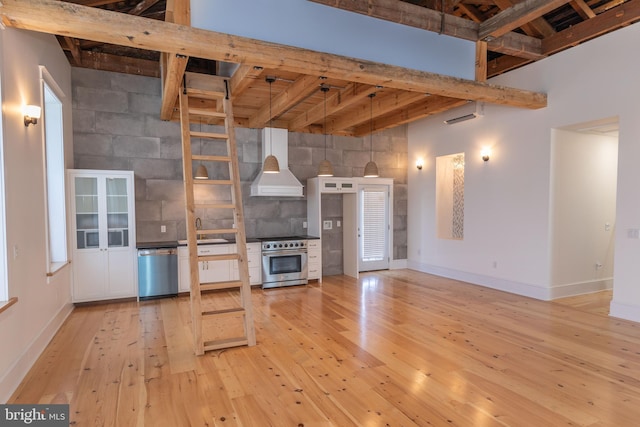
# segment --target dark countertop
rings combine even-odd
[[[148,249],[171,248],[176,248],[180,246],[186,246],[186,243],[182,244],[177,241],[161,241],[157,242],[138,242],[136,246],[137,249]],[[236,240],[228,238],[226,242],[218,242],[200,243],[200,245],[207,245],[230,244],[234,244]],[[246,243],[259,243],[259,242],[268,240],[271,238],[248,238]],[[293,236],[292,238],[312,240],[316,239],[320,239],[320,237],[304,235],[305,236]]]
[[[176,241],[164,241],[160,242],[137,242],[136,248],[139,249],[149,249],[170,248],[177,248],[178,246],[178,242]]]

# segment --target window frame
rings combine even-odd
[[[67,223],[67,208],[66,203],[67,197],[64,133],[65,129],[64,122],[64,100],[67,96],[44,66],[40,66],[41,100],[42,109],[43,171],[43,179],[45,215],[46,266],[47,276],[52,276],[69,263],[69,243]],[[56,225],[63,228],[62,232],[57,233],[62,241],[57,243],[61,246],[55,251],[58,255],[57,259],[53,255],[51,234],[52,213],[50,208],[49,173],[51,168],[48,156],[50,139],[47,120],[46,93],[47,89],[56,97],[60,104],[59,121],[59,128],[55,128],[58,133],[60,145],[57,160],[60,175],[58,184],[56,197],[61,199],[58,203],[57,216],[62,218],[57,218]]]

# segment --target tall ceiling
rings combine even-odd
[[[640,20],[640,0],[353,0],[309,0],[316,3],[474,41],[477,47],[476,78],[470,97],[445,90],[441,92],[367,83],[358,78],[336,75],[326,76],[319,72],[304,73],[296,69],[240,60],[232,94],[237,125],[261,128],[268,123],[294,131],[354,135],[363,135],[408,122],[462,105],[472,100],[503,103],[528,108],[541,108],[539,103],[519,105],[502,102],[507,96],[495,95],[486,79],[551,55]],[[167,78],[167,72],[161,73],[162,54],[157,50],[141,48],[125,44],[106,43],[99,37],[74,37],[61,30],[44,31],[55,33],[72,66]],[[154,20],[181,23],[174,10],[167,11],[167,0],[67,0],[66,2],[130,16],[134,15]],[[209,58],[178,55],[184,63],[182,67],[171,68],[173,58],[165,59],[165,69],[180,83],[185,70],[191,73],[214,75],[227,73],[218,62]],[[175,93],[165,88],[161,116],[165,119],[176,119]],[[168,0],[170,8],[184,0]],[[8,16],[2,19],[8,26],[13,22]],[[276,78],[272,84],[267,83],[267,76]],[[481,93],[486,88],[486,97]]]

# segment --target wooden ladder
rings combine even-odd
[[[186,219],[191,279],[190,296],[193,334],[196,354],[201,355],[207,351],[245,345],[252,346],[256,343],[252,311],[251,292],[247,260],[246,240],[237,150],[232,110],[227,81],[220,78],[220,86],[204,90],[185,87],[180,91],[179,101],[182,136],[183,166],[186,203]],[[200,282],[199,262],[228,261],[237,262],[239,280],[205,283]],[[198,256],[197,234],[215,237],[232,234],[236,237],[236,253]],[[196,229],[196,209],[233,210],[234,228]],[[193,161],[214,165],[220,162],[228,164],[229,175],[218,179],[194,180]],[[223,187],[230,188],[231,201],[204,203],[196,201],[196,189],[200,186],[213,186],[215,190]],[[226,155],[193,155],[191,137],[214,144],[226,144]],[[214,133],[191,130],[190,123],[197,123],[223,120],[225,133]],[[206,292],[206,303],[224,300],[228,306],[230,299],[234,306],[204,308],[202,292]],[[212,329],[217,329],[216,337],[204,337]],[[230,337],[223,334],[230,329],[235,332]],[[240,322],[241,320],[243,333],[239,336]],[[209,171],[221,169],[209,167]],[[239,291],[239,300],[235,297]]]

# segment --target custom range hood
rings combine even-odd
[[[288,129],[268,128],[262,129],[262,156],[263,164],[266,156],[273,154],[278,160],[280,167],[280,173],[265,173],[262,169],[251,185],[250,196],[257,196],[286,197],[303,197],[303,186],[288,168]]]

